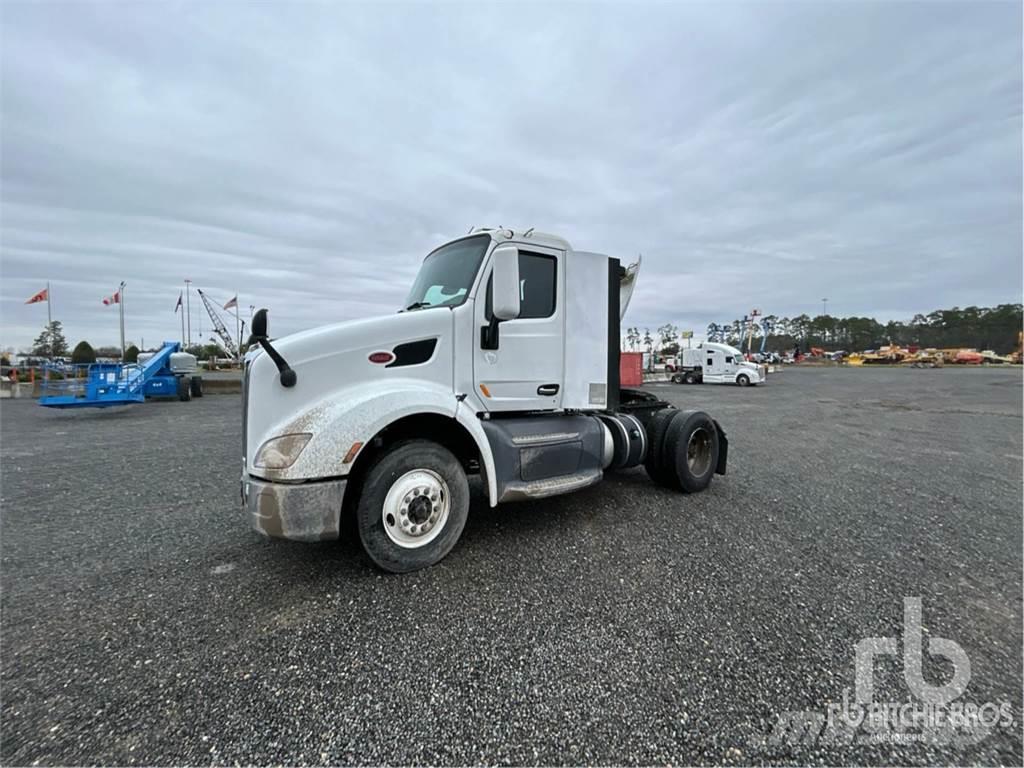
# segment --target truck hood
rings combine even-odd
[[[274,340],[273,345],[296,373],[296,384],[285,388],[273,360],[262,350],[249,359],[246,375],[245,450],[248,462],[252,460],[255,450],[268,438],[291,431],[297,422],[309,416],[308,423],[315,425],[314,415],[326,402],[343,403],[351,396],[345,391],[356,392],[395,384],[396,379],[428,381],[433,388],[443,387],[452,392],[453,382],[452,338],[453,332],[453,312],[446,308],[433,308],[322,326]]]
[[[294,369],[322,358],[332,358],[345,351],[367,350],[367,354],[377,351],[389,351],[399,343],[427,338],[446,332],[451,328],[451,312],[443,307],[406,312],[342,322],[321,326],[292,334],[273,341],[274,346]]]

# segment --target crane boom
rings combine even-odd
[[[216,333],[223,343],[225,349],[232,357],[237,359],[239,356],[239,352],[235,342],[213,306],[204,293],[200,289],[196,289],[211,319]]]

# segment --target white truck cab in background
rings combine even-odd
[[[755,385],[766,382],[766,367],[747,361],[740,350],[727,344],[712,342],[702,342],[695,347],[680,350],[680,367],[672,376],[672,382],[693,384],[698,383],[735,384],[741,386]]]
[[[725,473],[728,442],[720,425],[701,411],[679,411],[646,392],[619,389],[619,324],[635,285],[639,264],[626,269],[607,255],[573,250],[564,239],[528,230],[480,229],[436,248],[426,257],[403,308],[396,314],[329,325],[271,341],[265,309],[253,318],[253,339],[263,350],[247,356],[244,385],[242,501],[254,528],[267,535],[302,540],[337,539],[344,519],[352,518],[369,559],[386,571],[403,572],[431,565],[447,555],[460,536],[469,510],[468,475],[479,473],[489,504],[561,494],[598,483],[606,471],[644,465],[655,482],[687,492],[705,489],[715,473]]]

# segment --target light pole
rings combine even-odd
[[[827,316],[827,306],[828,298],[822,298],[823,306],[823,323],[825,322],[824,320]],[[827,331],[825,331],[823,326],[822,335],[822,339],[823,345],[827,340]]]

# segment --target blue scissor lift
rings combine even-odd
[[[185,401],[202,395],[201,378],[173,371],[171,367],[171,355],[181,351],[180,341],[165,341],[162,348],[142,363],[132,364],[108,363],[50,366],[45,367],[39,404],[45,407],[57,408],[110,407],[142,402],[148,397],[178,397]]]

